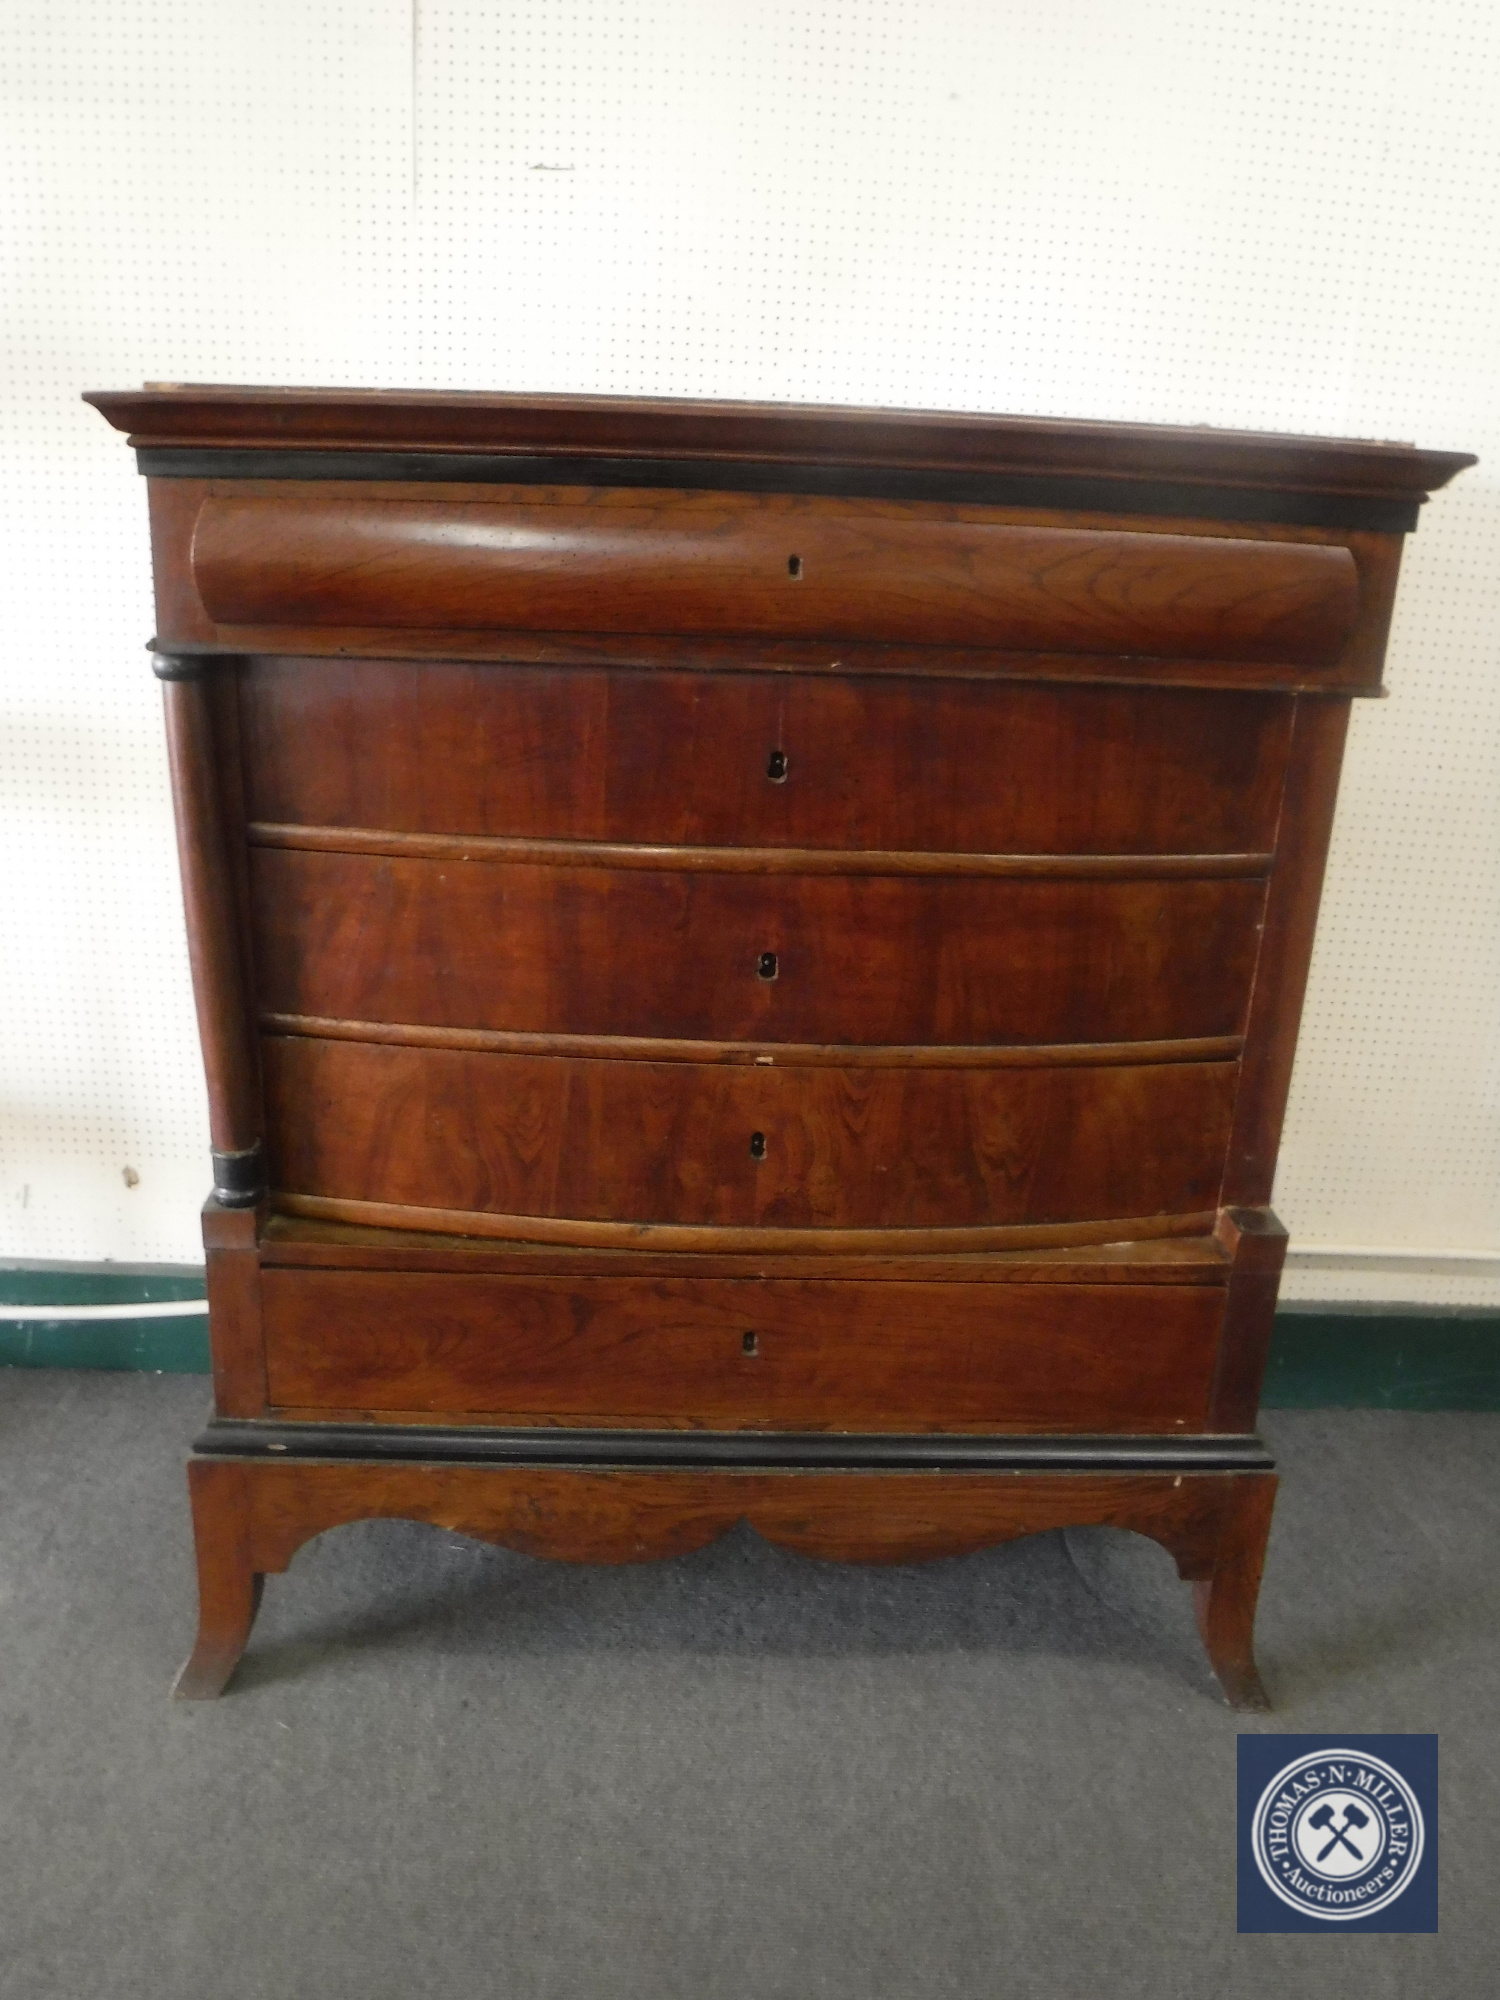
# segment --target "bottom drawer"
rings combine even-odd
[[[526,1277],[270,1269],[263,1274],[263,1316],[271,1403],[282,1410],[423,1415],[599,1425],[878,1431],[965,1430],[1138,1433],[1205,1429],[1225,1295],[1220,1285],[1090,1285],[837,1280]]]

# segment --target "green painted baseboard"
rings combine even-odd
[[[1420,1410],[1500,1410],[1500,1312],[1400,1307],[1311,1307],[1298,1304],[1278,1312],[1263,1399],[1265,1408],[1362,1407]],[[0,1365],[206,1374],[210,1368],[206,1312],[182,1312],[180,1306],[203,1300],[202,1271],[191,1267],[36,1265],[0,1269]],[[153,1317],[150,1306],[170,1304],[180,1310]]]
[[[0,1267],[0,1365],[207,1374],[210,1360],[202,1267],[52,1264]],[[152,1305],[176,1307],[175,1311],[152,1315]],[[183,1312],[182,1305],[197,1304],[200,1310]]]
[[[1419,1410],[1500,1410],[1500,1311],[1374,1306],[1309,1307],[1298,1304],[1278,1311],[1262,1397],[1264,1408],[1361,1407]]]
[[[194,1316],[82,1322],[45,1319],[0,1320],[0,1366],[117,1370],[205,1375],[210,1371],[207,1313]]]

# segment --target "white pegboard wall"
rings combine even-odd
[[[400,6],[271,5],[46,3],[0,9],[0,149],[7,195],[0,216],[6,393],[0,401],[0,542],[6,551],[0,777],[5,863],[0,873],[0,933],[7,943],[0,1018],[0,1256],[180,1261],[199,1258],[197,1211],[207,1187],[206,1114],[183,939],[158,691],[142,648],[153,627],[143,488],[117,438],[77,399],[82,389],[186,372],[202,379],[320,378],[336,352],[345,380],[399,381],[409,374],[403,241],[411,171],[411,24]]]
[[[1500,1248],[1500,606],[1494,574],[1500,421],[1493,367],[1500,317],[1492,196],[1500,174],[1500,11],[1474,0],[1266,0],[1257,5],[1101,0],[1042,10],[1026,0],[722,0],[232,0],[16,0],[0,13],[5,347],[0,532],[23,586],[4,593],[4,920],[9,962],[0,995],[0,1256],[192,1258],[206,1141],[154,689],[139,646],[150,631],[143,493],[123,449],[77,392],[153,379],[555,389],[889,403],[1404,437],[1479,452],[1484,463],[1431,505],[1409,550],[1388,669],[1392,699],[1357,711],[1277,1197],[1296,1237],[1340,1245]],[[1438,1264],[1294,1268],[1287,1289],[1308,1296],[1500,1298],[1500,1272]]]

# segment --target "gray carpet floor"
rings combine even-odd
[[[972,1557],[889,1571],[817,1565],[770,1549],[745,1530],[682,1561],[609,1571],[545,1564],[410,1523],[363,1524],[322,1537],[272,1580],[243,1669],[219,1704],[171,1703],[168,1684],[191,1635],[194,1595],[181,1459],[207,1400],[197,1378],[0,1371],[0,1993],[8,2000],[261,2000],[594,2000],[1037,1996],[1483,1995],[1496,1992],[1500,1579],[1500,1417],[1285,1411],[1265,1420],[1285,1475],[1261,1609],[1260,1655],[1276,1714],[1241,1719],[1215,1699],[1169,1559],[1152,1544],[1108,1530],[1039,1537]],[[1436,1936],[1235,1935],[1235,1734],[1242,1731],[1440,1731],[1442,1931]]]

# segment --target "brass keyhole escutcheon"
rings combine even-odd
[[[774,783],[782,783],[786,781],[789,769],[789,759],[785,751],[778,748],[769,753],[766,770],[767,779]]]
[[[751,1134],[749,1151],[752,1159],[759,1161],[766,1157],[767,1145],[764,1133],[757,1131]]]

